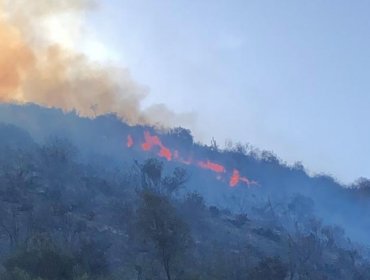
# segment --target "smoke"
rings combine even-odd
[[[143,110],[141,106],[142,102],[148,94],[148,90],[144,87],[137,84],[131,77],[127,69],[105,65],[91,60],[85,54],[77,52],[73,45],[83,38],[84,29],[82,23],[86,12],[97,7],[97,3],[86,0],[66,0],[62,1],[54,0],[0,0],[0,102],[26,103],[30,102],[49,107],[56,107],[68,111],[74,110],[83,116],[93,117],[97,115],[113,112],[126,121],[132,124],[148,124],[164,126],[184,125],[189,126],[194,121],[191,114],[178,115],[170,111],[163,105],[155,105]]]

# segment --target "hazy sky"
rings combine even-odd
[[[87,50],[93,55],[111,58],[129,68],[135,80],[151,89],[146,104],[163,103],[176,112],[194,112],[197,116],[197,125],[202,133],[199,137],[208,143],[213,136],[222,144],[226,138],[250,143],[260,148],[274,151],[280,157],[290,163],[301,161],[312,171],[330,173],[344,182],[350,182],[360,176],[370,177],[370,131],[368,123],[370,112],[370,8],[370,1],[313,0],[307,1],[246,0],[238,1],[204,0],[200,1],[190,0],[103,0],[101,9],[89,16],[89,24],[104,47],[94,46]]]

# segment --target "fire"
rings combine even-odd
[[[234,187],[237,186],[240,181],[240,174],[238,170],[234,169],[233,172],[232,176],[229,183],[230,187]]]
[[[130,148],[134,145],[134,143],[133,139],[131,135],[128,135],[127,140],[127,147]]]
[[[162,144],[162,143],[158,136],[153,136],[147,131],[144,132],[144,137],[145,141],[141,146],[144,151],[149,151],[154,147],[159,147],[160,149],[158,156],[165,158],[169,161],[172,160],[172,154],[170,150]]]
[[[145,142],[141,145],[143,150],[146,151],[147,151],[151,150],[153,146],[160,146],[161,144],[161,142],[157,136],[151,136],[149,132],[147,131],[145,131],[144,134]]]
[[[255,181],[252,181],[245,177],[240,177],[240,181],[248,185],[248,186],[253,185],[257,185],[259,184]]]
[[[249,186],[254,185],[258,185],[257,182],[249,180],[247,177],[240,176],[240,172],[237,170],[235,168],[229,182],[230,187],[234,187],[238,185],[240,182],[245,184]]]
[[[159,154],[159,156],[166,158],[169,162],[172,159],[172,155],[170,150],[168,149],[169,148],[161,147]]]
[[[207,169],[213,171],[217,173],[222,173],[226,172],[225,167],[221,165],[207,160],[206,162],[202,161],[200,161],[198,162],[198,166],[204,169]]]
[[[179,151],[177,150],[172,151],[164,145],[159,137],[155,135],[151,135],[149,131],[144,131],[144,141],[141,145],[141,149],[146,152],[150,151],[155,147],[159,148],[157,155],[160,157],[165,158],[169,161],[174,160],[183,164],[189,165],[194,164],[199,167],[203,169],[209,170],[217,173],[216,179],[223,182],[227,182],[226,175],[230,174],[223,165],[209,160],[203,161],[201,160],[197,161],[193,161],[191,157],[185,159],[181,156]],[[249,186],[254,185],[258,185],[258,183],[240,175],[240,171],[236,169],[233,169],[231,176],[228,182],[230,187],[235,187],[241,183],[245,184]],[[134,140],[132,136],[128,134],[127,141],[127,147],[132,148],[134,144]]]

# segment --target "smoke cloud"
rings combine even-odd
[[[163,105],[156,105],[142,111],[141,104],[148,93],[147,89],[137,84],[131,77],[127,69],[105,65],[92,61],[85,55],[67,46],[66,41],[72,41],[77,40],[82,31],[78,27],[70,30],[71,34],[64,32],[69,38],[59,39],[56,33],[62,30],[54,30],[49,26],[63,26],[71,22],[82,20],[85,12],[98,7],[96,2],[85,0],[66,0],[62,1],[52,0],[0,0],[0,102],[26,103],[30,102],[39,104],[44,106],[61,108],[66,111],[76,110],[80,115],[92,117],[102,114],[113,112],[126,121],[132,124],[148,124],[164,126],[184,125],[189,126],[193,120],[192,114],[179,115],[170,111]]]

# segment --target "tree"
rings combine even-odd
[[[159,194],[149,191],[144,190],[141,194],[141,204],[137,212],[138,219],[137,222],[138,229],[144,241],[149,241],[153,246],[156,254],[162,264],[166,274],[167,280],[171,280],[171,269],[175,260],[189,247],[191,240],[190,234],[187,226],[178,216],[175,209],[171,204],[168,198]]]
[[[288,233],[288,244],[289,248],[288,255],[290,271],[290,279],[294,279],[295,275],[299,275],[300,279],[319,279],[317,276],[317,272],[323,264],[323,246],[322,242],[313,230],[310,234],[306,234],[297,228],[295,233],[292,235]],[[315,266],[315,270],[311,269]]]
[[[83,239],[79,247],[77,252],[75,252],[76,257],[76,261],[80,266],[83,272],[87,272],[91,275],[103,275],[107,273],[108,269],[108,265],[106,257],[106,253],[110,246],[110,244],[104,241],[99,241],[91,239]]]
[[[190,148],[193,144],[193,135],[192,137],[191,132],[189,129],[185,129],[180,127],[178,127],[170,130],[169,135],[182,145],[183,145],[185,149],[186,149]]]
[[[34,159],[31,155],[22,151],[18,151],[12,153],[6,165],[2,167],[0,174],[0,231],[6,233],[11,247],[17,246],[21,236],[21,230],[23,225],[29,225],[31,219],[33,208],[33,202],[32,197],[36,184],[36,169],[33,163]],[[26,230],[25,226],[22,228]]]
[[[177,192],[188,180],[188,176],[185,169],[177,167],[170,176],[167,176],[163,178],[162,183],[164,190],[168,195],[172,195],[172,194]]]
[[[139,165],[140,169],[141,177],[141,182],[142,188],[148,190],[162,194],[170,196],[175,193],[188,181],[188,177],[185,169],[181,168],[175,168],[172,174],[167,176],[163,176],[163,162],[157,159],[153,158],[147,160],[141,165]]]
[[[36,279],[38,276],[41,279],[58,279],[62,280],[73,279],[73,270],[74,262],[72,257],[61,252],[51,241],[48,236],[38,235],[30,239],[27,245],[9,258],[5,263],[5,267],[8,275],[14,275],[19,278],[12,278],[15,279],[22,279],[21,276],[26,277],[23,279]]]

